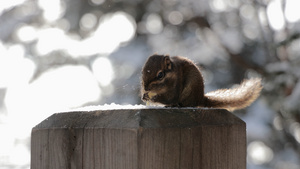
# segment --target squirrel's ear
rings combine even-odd
[[[172,64],[169,56],[167,54],[165,57],[164,55],[164,60],[165,68],[171,70],[172,68]]]

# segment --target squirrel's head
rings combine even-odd
[[[164,100],[164,98],[167,94],[170,87],[170,85],[174,85],[174,83],[175,77],[173,72],[174,66],[169,56],[167,55],[153,55],[148,58],[148,59],[145,64],[142,71],[141,84],[141,91],[142,99],[143,101],[158,102],[163,103],[159,100]]]

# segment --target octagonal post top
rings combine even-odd
[[[183,128],[196,126],[209,125],[245,125],[245,122],[226,110],[222,109],[213,109],[191,108],[145,108],[143,109],[127,109],[105,110],[81,111],[77,111],[60,113],[56,113],[49,117],[33,128],[33,129],[52,128],[121,128],[172,128],[177,127]]]
[[[89,111],[83,110],[54,114],[33,128],[31,135],[31,169],[65,169],[86,168],[105,169],[109,168],[114,169],[175,169],[173,168],[184,169],[190,168],[197,169],[209,169],[213,168],[226,169],[246,169],[246,123],[226,110],[218,109],[184,108],[135,108],[131,109],[97,110]]]

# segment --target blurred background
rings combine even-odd
[[[116,104],[144,104],[140,101],[139,90],[141,69],[148,56],[154,53],[185,56],[191,59],[201,67],[205,80],[206,92],[220,88],[228,88],[240,82],[245,78],[258,77],[263,78],[264,89],[260,98],[249,109],[233,112],[247,123],[248,154],[247,159],[247,169],[300,169],[300,163],[300,59],[300,0],[196,0],[71,0],[14,0],[0,2],[0,162],[0,169],[30,169],[30,136],[31,128],[55,112],[68,109],[91,105]]]

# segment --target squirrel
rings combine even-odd
[[[167,107],[196,107],[219,108],[225,109],[232,111],[245,108],[255,101],[260,94],[262,87],[260,78],[255,78],[244,80],[238,87],[230,89],[221,89],[204,94],[204,83],[202,75],[199,68],[190,60],[184,57],[178,56],[159,55],[155,54],[148,58],[142,70],[141,85],[141,96],[143,101],[147,103],[159,103],[164,105]]]

